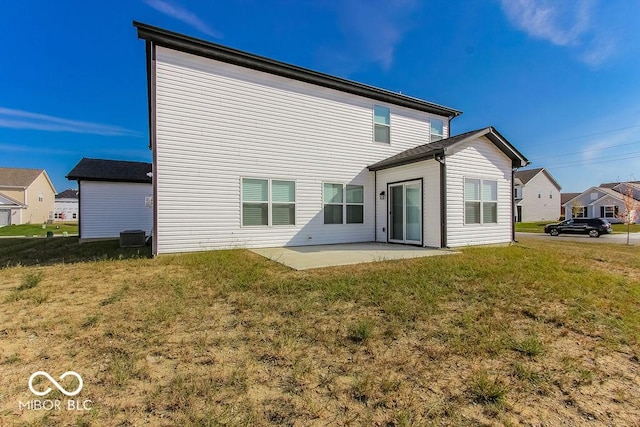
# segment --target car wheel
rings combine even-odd
[[[600,235],[599,231],[597,230],[590,230],[588,234],[589,234],[590,237],[594,238],[598,238]]]
[[[557,236],[559,235],[559,231],[556,229],[551,229],[549,233],[552,236]]]

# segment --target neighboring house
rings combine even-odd
[[[67,189],[55,196],[55,202],[54,221],[78,221],[79,215],[78,190],[72,189]]]
[[[24,204],[18,201],[7,196],[5,196],[0,193],[0,227],[12,224],[12,216],[20,210],[25,208]]]
[[[560,215],[561,219],[565,217],[566,217],[565,206],[566,203],[580,195],[582,193],[562,193],[560,194],[561,206]]]
[[[68,173],[67,178],[78,182],[79,204],[79,233],[80,241],[103,239],[118,238],[121,231],[132,230],[144,230],[146,235],[150,235],[152,226],[152,208],[151,163],[84,158]]]
[[[622,222],[617,217],[618,213],[623,213],[625,209],[624,200],[624,194],[628,186],[633,188],[635,198],[640,201],[640,186],[632,183],[615,183],[614,185],[601,187],[592,187],[567,201],[564,205],[567,219],[573,217],[600,218],[604,218],[612,222]]]
[[[0,168],[0,208],[2,212],[0,216],[0,224],[11,224],[15,225],[31,223],[36,224],[41,224],[53,219],[54,211],[54,197],[56,193],[55,189],[45,170],[41,169]]]
[[[149,101],[150,143],[153,155],[154,187],[153,254],[241,247],[266,247],[377,241],[436,247],[451,247],[513,241],[512,170],[528,165],[527,159],[492,126],[450,137],[450,121],[461,112],[408,96],[290,65],[135,22],[139,37],[146,40]]]
[[[516,209],[515,216],[516,222],[528,222],[558,220],[561,203],[560,193],[561,187],[549,172],[544,168],[535,168],[531,169],[519,170],[515,172],[514,196]]]

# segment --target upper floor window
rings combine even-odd
[[[38,196],[38,200],[39,202],[43,202],[44,201],[44,197],[43,193],[39,193]]]
[[[464,195],[465,205],[464,220],[465,224],[478,224],[497,223],[497,181],[493,180],[489,180],[465,178],[464,183]]]
[[[444,124],[443,120],[437,119],[430,119],[430,142],[434,142],[440,140],[444,138]]]
[[[295,225],[295,182],[291,181],[263,179],[242,178],[242,226]]]
[[[375,105],[374,108],[374,142],[390,143],[390,112],[389,108]]]
[[[324,197],[324,224],[360,224],[364,223],[364,187],[360,185],[349,185],[330,183],[325,183],[323,189]]]

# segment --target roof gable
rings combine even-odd
[[[512,160],[513,167],[518,167],[527,165],[529,161],[492,127],[488,127],[482,129],[471,131],[435,142],[426,144],[409,149],[376,163],[368,166],[369,170],[374,171],[381,170],[434,158],[445,155],[447,149],[461,143],[473,140],[481,137],[485,137]]]
[[[152,183],[152,178],[148,175],[152,170],[152,163],[99,159],[83,158],[69,173],[66,177],[70,180],[75,180],[121,182]]]
[[[2,193],[0,193],[0,206],[2,206],[6,208],[7,206],[12,207],[18,207],[22,208],[26,206],[26,205]]]
[[[44,171],[43,169],[8,168],[0,168],[0,186],[13,187],[19,187],[26,188],[32,184]]]
[[[56,199],[61,199],[65,198],[70,199],[78,199],[78,190],[72,189],[66,189],[60,193],[55,196]]]
[[[515,172],[515,178],[520,179],[523,185],[525,185],[540,173],[543,173],[552,184],[559,190],[561,190],[561,186],[559,184],[548,171],[544,168],[535,168],[531,169],[520,170]]]

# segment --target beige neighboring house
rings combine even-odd
[[[560,186],[550,173],[544,168],[535,168],[516,171],[514,177],[515,221],[518,222],[553,221],[558,220],[561,206]]]
[[[55,189],[45,170],[41,169],[0,168],[0,225],[15,225],[31,223],[36,224],[43,223],[53,219],[54,211]]]

